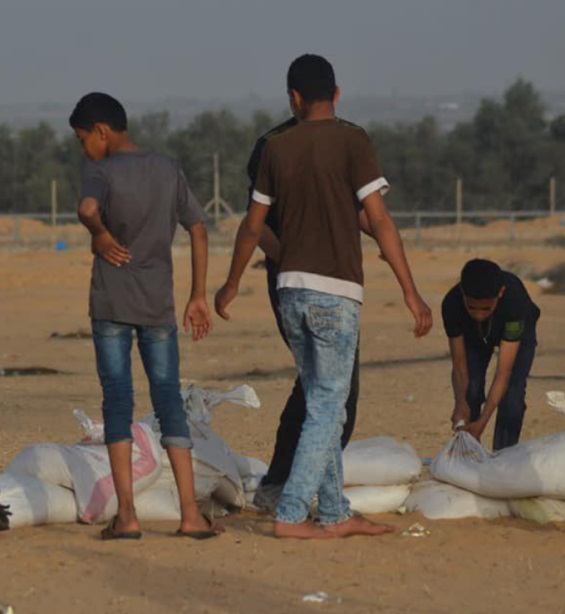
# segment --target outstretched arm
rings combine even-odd
[[[188,229],[191,239],[192,284],[190,297],[184,312],[183,323],[186,333],[192,328],[192,336],[195,341],[202,339],[212,330],[212,321],[206,298],[206,283],[208,252],[207,232],[203,223],[196,223]]]
[[[466,396],[469,383],[468,368],[466,356],[465,343],[463,335],[453,338],[449,338],[449,346],[452,363],[452,372],[451,377],[453,390],[455,401],[455,406],[451,418],[453,427],[462,420],[467,424],[469,423],[471,412]]]
[[[215,310],[224,319],[229,321],[230,317],[226,310],[227,307],[237,295],[240,281],[244,271],[253,253],[259,242],[268,210],[268,206],[254,201],[250,206],[246,215],[240,224],[237,235],[229,274],[225,283],[217,293],[215,299]]]
[[[362,200],[371,233],[381,249],[383,259],[387,261],[394,273],[403,291],[406,305],[413,315],[415,320],[414,335],[418,337],[426,335],[432,327],[432,315],[430,309],[418,293],[408,264],[399,232],[387,209],[382,196],[378,191],[374,191]]]
[[[105,226],[102,220],[97,199],[90,197],[86,197],[81,201],[78,214],[81,222],[89,231],[91,235],[91,244],[92,252],[100,256],[109,263],[118,267],[131,261],[131,256],[128,250],[117,242]]]
[[[480,418],[476,421],[472,423],[465,429],[478,439],[485,429],[492,415],[495,411],[507,390],[520,345],[520,341],[510,342],[502,340],[500,345],[496,373],[488,393]]]

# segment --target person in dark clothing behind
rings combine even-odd
[[[534,359],[537,342],[536,325],[540,312],[529,296],[523,284],[517,276],[501,269],[496,263],[481,259],[475,259],[466,263],[462,270],[460,282],[447,293],[442,304],[443,324],[448,337],[452,363],[452,382],[455,399],[455,407],[451,418],[454,429],[462,427],[479,440],[493,412],[498,408],[492,449],[497,450],[516,444],[519,440],[526,406],[525,399],[527,379]],[[499,347],[496,374],[485,398],[485,382],[487,369],[495,347]]]
[[[253,500],[254,505],[265,512],[273,514],[285,483],[289,475],[306,413],[306,404],[303,387],[298,376],[281,415],[274,449],[267,473],[262,480]],[[279,239],[280,235],[274,209],[267,214],[263,233],[259,245],[266,255],[267,288],[271,306],[281,337],[288,347],[288,341],[282,325],[277,289]],[[249,202],[250,202],[264,146],[270,139],[295,126],[298,120],[293,117],[265,133],[257,140],[248,163],[247,170],[249,181]],[[341,447],[345,448],[354,430],[359,389],[359,347],[357,347],[349,394],[346,404],[346,418],[341,439]]]

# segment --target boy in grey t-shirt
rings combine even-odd
[[[192,444],[180,394],[178,341],[174,307],[171,245],[178,222],[190,233],[192,248],[192,292],[184,313],[183,324],[196,341],[205,337],[213,326],[205,296],[207,260],[207,236],[200,207],[189,189],[179,165],[169,158],[138,150],[128,137],[126,112],[119,102],[106,94],[90,93],[78,102],[69,120],[90,162],[86,166],[83,177],[79,217],[91,234],[94,257],[90,293],[90,310],[98,373],[103,390],[103,410],[105,434],[118,501],[118,513],[102,532],[102,539],[138,539],[141,535],[134,505],[131,453],[132,447],[133,388],[131,370],[131,349],[134,330],[142,360],[149,381],[152,403],[161,428],[161,444],[166,448],[178,487],[181,509],[181,523],[177,535],[201,539],[218,533],[200,513],[196,504],[190,448]]]

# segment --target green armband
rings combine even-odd
[[[513,322],[506,322],[504,326],[503,335],[503,339],[507,341],[518,341],[521,339],[524,329],[525,324],[524,321],[515,321]]]

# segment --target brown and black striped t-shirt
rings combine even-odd
[[[388,183],[381,174],[372,145],[365,131],[354,124],[335,118],[317,121],[303,121],[270,138],[264,147],[252,197],[254,201],[274,207],[280,233],[281,251],[280,270],[277,287],[299,287],[347,297],[362,302],[363,296],[363,277],[359,217],[360,202],[374,191],[387,192]]]

